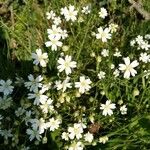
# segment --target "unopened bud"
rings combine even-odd
[[[101,62],[101,56],[98,56],[97,58],[97,62]]]
[[[47,137],[43,137],[42,142],[44,144],[48,143],[47,142]]]
[[[69,46],[65,45],[62,47],[63,52],[64,51],[65,52],[69,50]]]
[[[136,87],[133,92],[134,97],[135,96],[138,96],[139,95],[139,91]]]

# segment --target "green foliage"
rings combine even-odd
[[[60,9],[60,8],[68,5],[68,0],[34,0],[27,0],[21,1],[15,0],[12,4],[13,11],[9,14],[2,16],[0,20],[0,78],[5,79],[9,78],[14,79],[16,74],[25,78],[30,72],[36,72],[36,69],[32,67],[31,57],[31,52],[34,52],[36,48],[42,47],[44,51],[48,52],[50,59],[47,69],[49,71],[46,73],[53,77],[56,73],[56,62],[55,58],[58,57],[58,53],[52,53],[49,48],[45,47],[44,43],[46,40],[46,30],[51,24],[46,21],[45,13],[53,8],[58,14]],[[108,65],[112,63],[111,58],[105,61],[108,63],[100,65],[95,58],[84,59],[84,62],[80,60],[89,56],[93,51],[98,57],[104,44],[87,36],[93,29],[95,23],[97,27],[101,24],[101,20],[97,20],[97,15],[96,13],[100,7],[106,6],[108,8],[110,15],[109,19],[119,25],[119,29],[114,38],[118,37],[119,40],[113,41],[109,46],[109,48],[113,53],[116,46],[123,51],[123,56],[127,56],[133,52],[133,55],[129,56],[133,59],[135,50],[129,48],[128,44],[132,38],[138,35],[145,35],[146,33],[150,33],[150,22],[143,19],[135,10],[131,10],[128,1],[119,1],[115,0],[109,1],[104,0],[99,2],[98,0],[78,0],[80,1],[70,0],[69,3],[81,7],[90,2],[93,8],[94,15],[84,18],[86,21],[82,23],[76,23],[72,29],[72,25],[68,27],[72,35],[64,44],[69,45],[69,54],[73,55],[79,63],[79,70],[86,75],[90,74],[94,80],[95,78],[94,73],[98,73],[101,66],[107,69]],[[117,102],[121,100],[129,104],[132,111],[129,112],[125,119],[122,119],[122,116],[114,116],[112,123],[108,123],[108,129],[110,124],[111,125],[116,127],[109,132],[110,140],[106,145],[100,144],[92,148],[89,146],[88,150],[132,150],[136,149],[145,150],[150,148],[150,118],[149,113],[150,99],[149,101],[150,93],[150,89],[149,85],[140,75],[135,77],[133,81],[115,79],[115,82],[111,76],[111,75],[101,83],[97,82],[94,87],[96,92],[92,96],[93,99],[105,99],[98,91],[104,90],[106,97]],[[59,150],[63,144],[59,136],[61,131],[57,130],[49,136],[51,143],[48,143],[45,147],[50,149]],[[150,1],[146,0],[142,0],[145,9],[150,12]],[[138,89],[140,93],[139,97],[133,96],[134,89]],[[65,108],[61,112],[68,117],[65,112],[69,112],[69,108]],[[87,98],[87,102],[87,106],[91,107],[91,103],[88,100],[91,98]],[[113,60],[114,65],[118,63],[118,60]],[[95,105],[99,105],[99,101],[95,101]],[[91,114],[89,109],[88,111],[83,113]],[[142,68],[144,69],[149,68],[149,65]],[[107,125],[107,120],[103,122]],[[75,100],[73,96],[71,100]],[[106,20],[105,24],[109,20]],[[93,43],[90,46],[89,43]],[[97,62],[95,67],[95,62]],[[75,76],[74,78],[79,78]]]

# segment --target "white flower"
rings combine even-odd
[[[61,9],[61,14],[64,15],[64,16],[66,20],[67,21],[71,20],[73,22],[78,18],[76,17],[78,12],[79,11],[75,10],[75,7],[71,5],[70,4],[69,8],[65,8],[67,7]]]
[[[101,53],[102,56],[105,57],[109,56],[109,50],[103,49]]]
[[[83,129],[87,128],[87,127],[83,122],[79,121],[79,123]]]
[[[51,82],[47,83],[49,84],[43,84],[41,88],[41,90],[44,94],[44,92],[49,90],[51,87]]]
[[[146,50],[146,51],[150,49],[150,44],[148,44],[148,41],[143,41],[142,43],[141,41],[140,47],[145,50]]]
[[[33,92],[35,93],[29,93],[28,95],[28,99],[34,99],[34,103],[32,104],[37,105],[39,105],[41,102],[41,104],[45,104],[46,100],[47,102],[48,96],[44,95],[43,92],[44,91],[39,90],[41,91],[38,90],[36,91]]]
[[[69,134],[65,132],[63,132],[61,136],[63,140],[64,139],[66,141],[70,140],[69,139]]]
[[[114,69],[115,67],[114,63],[113,65],[112,63],[110,66],[111,69]]]
[[[88,132],[88,134],[87,132],[84,136],[85,141],[89,142],[90,144],[92,142],[94,138],[93,134],[92,134]]]
[[[70,127],[68,128],[69,136],[70,139],[74,139],[76,137],[78,139],[82,138],[83,129],[80,123],[75,123],[73,127]]]
[[[136,61],[138,60],[136,60],[131,63],[130,64],[130,59],[131,58],[128,57],[124,58],[124,60],[125,64],[119,64],[119,70],[123,71],[124,73],[124,78],[128,78],[126,79],[130,78],[130,75],[135,76],[136,73],[137,75],[137,72],[134,68],[138,66],[140,64]]]
[[[115,69],[115,71],[113,73],[114,76],[117,77],[119,76],[120,72],[118,69]]]
[[[12,83],[12,82],[9,78],[7,81],[1,80],[0,81],[0,92],[4,92],[2,93],[6,96],[12,93],[14,88],[15,87],[11,85]]]
[[[105,75],[106,73],[102,71],[101,70],[98,74],[98,78],[101,79],[105,78]]]
[[[104,144],[108,141],[108,137],[106,136],[101,137],[99,138],[99,142]]]
[[[46,102],[45,100],[45,103],[41,105],[40,104],[40,108],[41,108],[43,113],[47,114],[49,110],[52,111],[54,111],[54,106],[52,106],[52,104],[53,100],[49,98]]]
[[[150,38],[150,34],[146,34],[145,36],[146,37],[144,38],[149,40]]]
[[[85,14],[89,14],[91,11],[90,6],[86,6],[84,7],[83,7],[81,12]]]
[[[30,141],[31,141],[36,138],[39,142],[41,138],[41,134],[40,136],[38,129],[27,129],[26,133],[31,136],[29,137]]]
[[[50,128],[50,131],[54,131],[59,128],[59,126],[61,122],[61,120],[59,119],[55,119],[52,117],[49,121],[48,123],[47,121],[47,128]]]
[[[136,41],[135,40],[131,40],[130,42],[130,46],[134,47],[133,46],[135,45]]]
[[[61,34],[61,38],[64,39],[66,39],[68,37],[67,30],[62,30],[60,34]]]
[[[75,87],[78,88],[79,88],[79,92],[83,94],[84,93],[87,91],[89,91],[91,87],[90,84],[92,83],[90,79],[88,78],[89,79],[85,79],[85,76],[81,76],[80,78],[80,82],[75,82]]]
[[[56,15],[52,10],[51,11],[46,13],[47,19],[49,20],[50,19],[54,19],[54,18]]]
[[[68,149],[69,150],[83,150],[84,146],[81,142],[73,142]]]
[[[104,19],[108,14],[106,9],[102,7],[100,10],[99,14],[99,18],[100,17]]]
[[[60,23],[62,22],[60,17],[54,17],[53,22],[54,24],[58,26],[58,25],[62,24]]]
[[[122,56],[120,51],[118,51],[118,48],[115,53],[113,55],[116,57],[121,57]]]
[[[72,60],[72,57],[67,55],[66,54],[65,59],[61,58],[58,59],[58,64],[59,64],[57,68],[59,71],[60,72],[65,71],[66,75],[67,75],[71,74],[72,70],[70,69],[75,68],[76,68],[76,64],[78,64],[74,61],[70,61]]]
[[[140,56],[139,60],[145,63],[146,63],[150,62],[150,55],[149,55],[146,53],[141,53]]]
[[[38,120],[37,124],[39,132],[39,134],[45,133],[44,132],[46,128],[47,130],[47,127],[44,119],[42,118],[39,119],[41,120]]]
[[[107,99],[106,104],[101,104],[101,105],[100,109],[104,111],[103,112],[102,114],[105,116],[107,115],[111,116],[113,113],[112,109],[115,109],[116,107],[114,103],[110,103],[112,102],[109,100],[108,101]]]
[[[124,105],[120,107],[121,114],[123,115],[127,114],[127,110],[126,105]]]
[[[138,35],[135,40],[138,44],[139,45],[141,45],[143,42],[143,37],[139,35]]]
[[[113,23],[112,22],[109,26],[109,28],[111,32],[112,33],[116,32],[118,27],[118,25]]]
[[[96,35],[96,39],[101,39],[103,43],[104,42],[107,42],[107,39],[111,39],[111,35],[110,30],[109,28],[105,28],[104,31],[102,27],[99,27],[98,29],[98,33]]]
[[[32,59],[34,59],[33,64],[37,65],[40,64],[40,66],[45,67],[46,67],[46,65],[48,61],[48,54],[47,53],[43,53],[42,55],[42,50],[41,49],[37,49],[36,52],[37,53],[32,53]]]
[[[35,77],[31,74],[29,75],[28,76],[29,81],[27,82],[25,82],[25,87],[31,91],[37,91],[39,87],[40,89],[42,87],[42,83],[40,83],[43,79],[43,78],[40,74],[38,77],[34,78]]]
[[[37,130],[38,128],[39,134],[45,133],[44,132],[44,131],[47,127],[44,119],[42,118],[38,119],[40,120],[36,119],[30,119],[30,121],[32,125],[31,125],[34,130]]]
[[[50,41],[48,41],[45,43],[46,47],[51,47],[52,52],[53,51],[57,51],[57,47],[61,47],[62,46],[62,42],[60,41],[59,41],[61,37],[57,36],[53,37],[52,36],[48,36]]]
[[[47,31],[49,39],[52,37],[52,38],[59,37],[60,39],[62,30],[61,28],[56,26],[57,25],[52,25],[52,28],[51,29],[47,29]]]
[[[145,72],[144,76],[147,80],[148,79],[150,75],[150,70],[144,70],[144,74]]]
[[[4,137],[5,140],[8,140],[9,137],[13,137],[12,132],[11,134],[12,130],[10,128],[9,130],[3,129],[5,130],[0,130],[0,135]]]
[[[61,88],[63,92],[65,92],[67,88],[72,88],[71,83],[69,83],[70,79],[70,77],[66,77],[66,78],[63,82],[59,81],[57,81],[56,80],[55,85],[57,89],[57,90],[61,90]]]
[[[63,7],[65,8],[61,8],[61,10],[60,14],[63,15],[64,15],[68,13],[68,11],[67,7]]]

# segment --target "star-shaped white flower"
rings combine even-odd
[[[70,140],[69,139],[69,133],[65,132],[63,132],[61,136],[61,138],[65,140],[66,141]]]
[[[111,39],[111,35],[110,30],[109,28],[105,28],[104,31],[102,27],[99,27],[98,29],[98,33],[96,35],[96,39],[101,39],[103,43],[104,42],[107,42],[107,39]]]
[[[54,18],[56,15],[53,11],[52,9],[51,11],[46,13],[46,16],[48,20],[53,19],[54,19]]]
[[[104,19],[107,15],[108,16],[107,10],[106,9],[102,7],[100,10],[99,14],[99,18],[100,17]]]
[[[76,68],[76,64],[78,64],[74,61],[70,61],[72,60],[72,57],[68,55],[67,56],[66,54],[65,59],[61,58],[58,59],[58,64],[59,64],[57,68],[59,71],[60,72],[64,71],[65,70],[66,75],[67,75],[71,74],[72,70],[70,69]]]
[[[56,85],[57,90],[62,90],[64,93],[67,89],[68,88],[72,88],[71,83],[68,81],[70,81],[70,77],[66,77],[66,78],[62,83],[60,80],[55,82],[55,87]]]
[[[122,115],[128,114],[127,113],[127,109],[126,105],[124,105],[120,107],[120,111]]]
[[[6,96],[12,93],[14,88],[12,85],[12,81],[10,79],[6,80],[8,81],[0,80],[0,92],[4,92],[2,93]]]
[[[26,88],[30,90],[31,91],[36,91],[40,88],[42,87],[42,83],[40,83],[43,79],[43,78],[40,74],[38,77],[34,78],[35,77],[31,74],[29,75],[28,76],[29,81],[24,83]]]
[[[83,129],[81,125],[82,124],[76,123],[75,123],[73,127],[70,127],[68,128],[69,136],[70,139],[74,139],[76,137],[78,139],[82,138]]]
[[[52,28],[48,29],[47,30],[48,36],[50,40],[50,37],[54,38],[55,37],[59,37],[60,39],[61,35],[60,33],[62,32],[62,29],[59,27],[55,25],[52,25]]]
[[[78,11],[74,9],[76,8],[75,7],[71,5],[70,4],[69,8],[66,7],[61,9],[61,14],[64,15],[64,16],[66,20],[67,21],[71,20],[73,22],[77,19],[77,15]]]
[[[29,138],[31,142],[33,139],[38,139],[36,140],[40,141],[42,136],[40,135],[38,129],[27,129],[26,133],[30,136]]]
[[[150,62],[150,55],[149,55],[145,52],[146,53],[141,53],[140,56],[139,60],[145,63],[146,63]]]
[[[136,60],[131,63],[130,64],[130,59],[131,58],[128,57],[124,58],[124,60],[125,64],[119,64],[119,70],[123,71],[124,73],[124,78],[128,78],[126,79],[130,78],[130,75],[135,76],[136,73],[137,75],[137,72],[134,68],[138,66],[140,64],[136,61],[138,60]]]
[[[84,135],[84,140],[90,143],[92,142],[94,138],[93,134],[92,134],[89,132]]]
[[[108,137],[106,136],[101,137],[99,138],[99,142],[104,144],[108,141]]]
[[[59,41],[61,37],[62,36],[58,36],[52,37],[54,36],[48,36],[50,41],[48,41],[45,43],[46,47],[51,47],[52,52],[53,51],[57,51],[57,47],[62,47],[62,44],[64,44],[60,41]]]
[[[83,150],[84,148],[84,146],[82,142],[74,142],[69,146],[68,150]]]
[[[101,79],[105,78],[106,73],[102,71],[101,70],[98,74],[98,77],[101,81]]]
[[[36,91],[33,92],[35,93],[28,93],[28,99],[34,99],[34,105],[39,105],[41,102],[41,104],[45,104],[46,100],[47,102],[48,96],[42,93],[44,92],[40,90],[41,91],[38,90]]]
[[[101,105],[100,109],[104,111],[103,112],[102,114],[105,116],[107,115],[111,116],[113,113],[112,109],[115,109],[116,107],[114,103],[110,103],[112,102],[109,100],[107,100],[105,104],[101,104]]]
[[[34,59],[33,64],[37,65],[40,64],[40,66],[45,67],[46,67],[46,65],[48,61],[48,54],[46,53],[42,53],[42,50],[41,49],[37,49],[36,52],[37,53],[32,53],[32,59]]]
[[[42,111],[42,112],[46,114],[50,111],[50,112],[54,110],[54,106],[52,104],[53,100],[50,98],[46,101],[45,102],[45,103],[41,105],[40,106],[40,107]]]
[[[87,91],[89,91],[91,87],[90,84],[92,83],[90,79],[85,79],[85,76],[81,76],[80,78],[80,82],[75,82],[75,87],[78,88],[79,88],[79,92],[83,94],[84,93]]]
[[[47,128],[50,128],[50,131],[54,131],[59,128],[60,123],[61,125],[61,120],[59,119],[54,119],[54,117],[52,117],[49,121],[48,123],[47,121]]]

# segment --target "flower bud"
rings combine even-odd
[[[96,56],[95,52],[93,52],[89,55],[92,57],[95,57]]]
[[[133,92],[133,96],[138,96],[139,95],[139,91],[136,87]]]
[[[101,62],[101,56],[98,56],[97,58],[97,62]]]
[[[44,144],[48,143],[47,142],[47,137],[43,137],[42,142]]]
[[[69,46],[65,45],[62,47],[63,52],[64,51],[65,52],[69,50]]]

